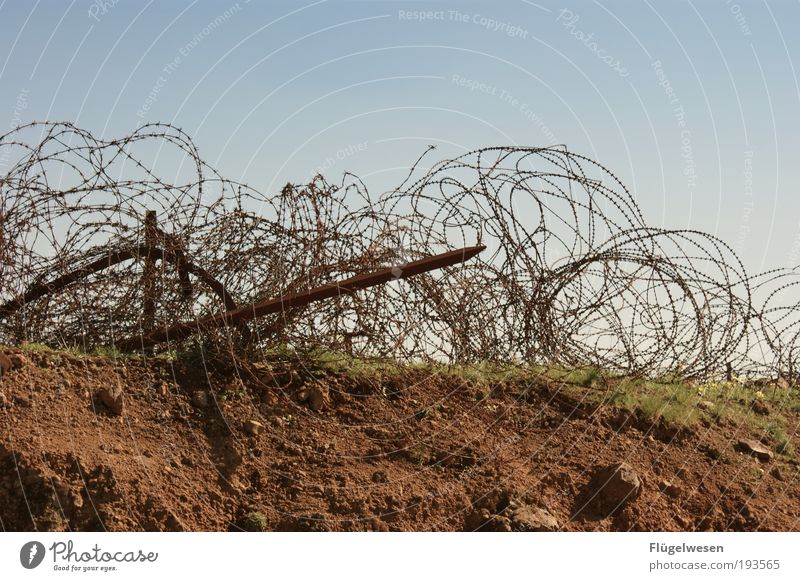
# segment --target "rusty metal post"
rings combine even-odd
[[[118,343],[117,347],[124,350],[150,347],[161,342],[181,340],[196,332],[236,324],[288,309],[300,307],[321,300],[354,293],[355,291],[397,280],[408,278],[427,272],[464,262],[472,258],[485,249],[485,246],[475,246],[452,251],[418,260],[402,265],[386,268],[370,273],[358,275],[345,280],[321,286],[308,291],[290,294],[183,323],[139,337],[131,337]]]
[[[157,246],[157,217],[155,211],[147,211],[145,216],[144,227],[144,238],[146,251],[142,276],[143,305],[142,328],[143,332],[148,333],[152,332],[155,327],[156,289],[156,257],[154,250]]]

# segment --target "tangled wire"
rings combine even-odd
[[[750,278],[730,246],[705,232],[649,228],[629,191],[612,173],[594,161],[561,148],[495,147],[478,150],[423,168],[430,149],[415,164],[402,184],[386,194],[373,197],[359,179],[347,173],[337,186],[318,176],[308,185],[288,185],[271,196],[224,178],[202,161],[189,136],[168,124],[150,124],[121,140],[103,141],[67,123],[30,123],[0,137],[0,147],[12,166],[0,179],[0,342],[37,341],[62,347],[108,345],[182,322],[455,248],[483,243],[489,249],[469,263],[260,318],[245,325],[204,333],[205,340],[252,345],[283,344],[348,350],[357,355],[454,362],[499,361],[599,367],[632,374],[680,373],[698,378],[718,374],[729,366],[739,372],[795,378],[799,354],[800,310],[796,297],[799,271],[774,271]]]

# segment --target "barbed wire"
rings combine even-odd
[[[298,308],[220,331],[203,331],[203,339],[241,347],[277,344],[345,350],[355,355],[459,363],[485,361],[573,366],[596,366],[629,374],[679,373],[692,377],[710,377],[732,369],[739,373],[796,378],[800,327],[796,270],[771,271],[751,278],[730,246],[705,232],[648,227],[634,197],[616,176],[597,162],[559,147],[490,147],[424,166],[434,150],[424,152],[398,187],[377,197],[357,177],[347,173],[337,185],[318,175],[309,184],[288,185],[272,196],[226,178],[204,163],[188,134],[168,124],[149,124],[120,140],[101,140],[69,123],[28,123],[0,137],[11,167],[0,179],[0,342],[31,341],[86,348],[105,345],[179,323],[466,245],[486,244],[487,250],[473,262]]]

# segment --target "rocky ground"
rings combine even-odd
[[[30,347],[6,350],[0,361],[0,527],[4,530],[297,530],[452,531],[799,530],[800,521],[799,465],[791,445],[800,412],[791,395],[752,387],[754,395],[724,402],[705,399],[704,389],[688,383],[680,388],[699,393],[695,399],[680,399],[685,418],[617,396],[626,383],[594,377],[577,380],[522,373],[471,374],[420,366],[403,368],[270,358],[254,364],[225,359],[95,356]],[[637,383],[640,394],[661,388]],[[736,413],[722,413],[719,405],[730,405]]]

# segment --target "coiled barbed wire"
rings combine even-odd
[[[485,361],[600,367],[630,374],[680,373],[693,377],[710,377],[729,367],[743,373],[778,375],[795,380],[799,360],[800,309],[796,297],[798,271],[775,271],[750,278],[729,245],[704,232],[649,228],[631,193],[609,170],[592,160],[559,147],[488,147],[422,168],[430,149],[414,164],[404,182],[386,194],[374,197],[357,177],[348,174],[335,186],[318,175],[310,184],[288,185],[272,196],[223,177],[203,162],[189,136],[169,124],[149,124],[120,140],[101,140],[69,123],[31,123],[0,136],[0,146],[12,166],[0,179],[0,342],[38,341],[58,346],[103,346],[159,328],[454,248],[482,243],[488,250],[470,263],[269,316],[223,332],[205,332],[211,340],[346,349],[357,355],[459,362]]]

